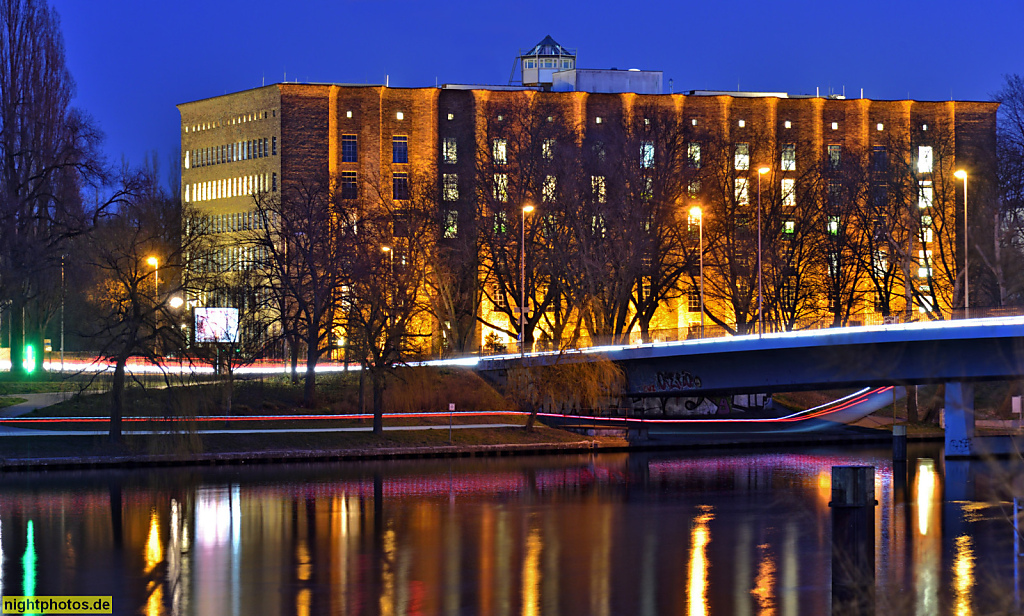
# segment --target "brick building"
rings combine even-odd
[[[663,159],[662,137],[642,137],[654,116],[671,121],[671,142],[683,143],[683,164],[668,169],[685,189],[667,196],[692,232],[696,220],[685,215],[695,203],[703,210],[704,270],[698,274],[695,232],[678,238],[688,246],[687,263],[644,326],[652,338],[681,336],[699,324],[698,278],[704,282],[707,318],[730,332],[750,331],[757,318],[757,270],[764,274],[762,319],[781,330],[824,317],[838,324],[880,322],[884,316],[944,318],[962,304],[964,184],[952,172],[966,169],[970,184],[970,241],[991,246],[986,205],[994,180],[996,103],[893,101],[763,93],[693,91],[687,94],[571,91],[574,84],[661,83],[660,78],[639,82],[634,71],[606,71],[587,82],[574,61],[567,73],[535,85],[397,88],[375,85],[282,83],[179,105],[182,121],[182,198],[215,217],[217,232],[229,234],[251,225],[253,192],[280,192],[299,182],[327,177],[340,199],[367,199],[389,189],[393,200],[407,198],[411,181],[430,182],[447,239],[461,238],[480,253],[473,281],[479,288],[467,308],[474,317],[468,347],[513,345],[518,327],[514,317],[522,292],[514,277],[518,256],[498,272],[484,248],[481,219],[500,214],[509,225],[508,244],[520,239],[519,213],[524,202],[565,209],[577,200],[605,203],[622,171],[600,175],[590,167],[636,150],[639,174]],[[544,339],[553,311],[568,310],[559,298],[548,298],[541,280],[526,288],[536,315],[527,339]],[[544,130],[560,130],[561,142],[574,142],[577,160],[552,156]],[[554,196],[566,183],[566,166],[590,176],[586,191]],[[507,158],[532,152],[553,171],[528,172]],[[975,281],[981,259],[971,258],[971,304],[985,303]],[[754,212],[762,212],[761,251],[752,253]],[[517,143],[533,120],[538,121],[534,144]],[[435,347],[452,324],[439,316],[435,325]],[[620,338],[638,333],[640,324],[626,316]],[[529,221],[529,246],[538,247],[546,240]],[[521,59],[542,65],[541,47]],[[584,336],[601,334],[590,323],[578,329]],[[561,63],[569,53],[559,47],[556,55]],[[600,163],[586,157],[600,148]],[[635,293],[649,281],[640,275]]]

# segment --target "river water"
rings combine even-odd
[[[231,615],[268,614],[549,614],[553,615],[684,614],[827,614],[831,611],[832,523],[830,505],[830,466],[849,464],[876,466],[875,605],[878,614],[986,614],[1018,611],[1012,495],[1020,463],[947,462],[937,447],[912,446],[907,467],[894,470],[888,449],[813,450],[630,454],[175,469],[8,474],[0,478],[0,595],[110,595],[115,613]]]

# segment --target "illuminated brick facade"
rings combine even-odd
[[[461,233],[468,233],[486,209],[481,204],[481,162],[492,155],[495,115],[525,99],[556,110],[580,144],[654,109],[676,118],[686,140],[705,155],[695,166],[692,194],[677,203],[683,212],[696,202],[703,206],[709,234],[718,201],[733,199],[755,208],[758,179],[765,199],[780,204],[771,223],[786,233],[799,223],[785,211],[799,199],[811,199],[820,210],[820,234],[833,234],[841,222],[827,210],[843,190],[850,200],[890,199],[903,190],[903,213],[914,219],[902,239],[883,229],[864,237],[865,247],[886,233],[888,249],[872,248],[857,271],[854,285],[833,295],[846,297],[852,307],[842,315],[841,322],[880,322],[879,293],[887,293],[886,313],[909,316],[925,310],[947,315],[960,298],[957,270],[962,260],[962,184],[952,176],[954,168],[969,170],[972,235],[985,242],[984,217],[994,181],[996,103],[980,102],[929,102],[710,93],[656,95],[543,92],[528,88],[391,88],[380,86],[300,84],[284,83],[181,105],[184,199],[227,221],[220,229],[227,232],[242,227],[254,191],[275,191],[301,181],[328,178],[345,197],[367,198],[382,186],[398,188],[401,175],[436,182],[438,208],[449,210]],[[682,288],[664,303],[650,326],[652,330],[686,331],[701,320],[690,296],[697,279],[692,271]],[[494,300],[519,304],[515,297],[488,299],[485,293],[476,310],[484,322],[473,335],[476,347],[494,333],[510,344],[510,319],[493,311]],[[708,311],[737,330],[736,313],[720,293],[716,299],[707,294]],[[900,260],[900,280],[880,292],[870,273]],[[805,295],[825,313],[836,300],[817,282]],[[710,252],[705,257],[706,282],[719,275]],[[786,285],[775,279],[772,291],[779,296]],[[975,290],[972,273],[972,303],[985,301]],[[892,224],[880,213],[872,225]],[[946,275],[932,274],[945,259]],[[914,290],[908,290],[901,280],[914,279]],[[535,202],[544,190],[534,186]],[[753,317],[745,306],[747,325]]]

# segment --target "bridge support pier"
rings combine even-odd
[[[946,382],[945,387],[945,456],[950,457],[970,457],[975,453],[973,444],[975,432],[974,403],[974,390],[973,383],[963,382]]]

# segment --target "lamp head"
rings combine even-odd
[[[770,168],[766,167],[762,167],[758,169],[758,172],[761,176],[770,172]]]
[[[158,261],[157,257],[153,256],[149,256],[146,261],[150,266],[157,267],[158,265]]]
[[[690,216],[695,219],[702,219],[702,210],[699,204],[691,207],[689,211]]]
[[[961,169],[956,171],[955,170],[954,177],[961,180],[965,180],[967,178],[967,174],[965,170]]]
[[[522,210],[524,214],[528,214],[533,212],[535,208],[531,205],[528,204],[523,206]]]

